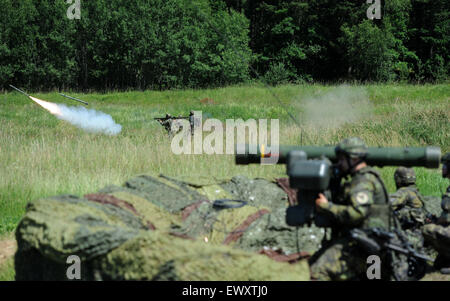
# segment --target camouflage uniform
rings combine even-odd
[[[158,121],[165,129],[169,134],[171,134],[171,130],[172,118],[173,118],[170,114],[166,114],[165,119],[159,120]]]
[[[354,279],[366,272],[366,254],[363,254],[356,242],[352,240],[348,234],[352,228],[366,228],[370,219],[371,210],[374,205],[384,205],[388,202],[386,190],[377,172],[369,167],[365,167],[351,174],[351,180],[343,185],[334,203],[329,203],[320,207],[320,212],[330,217],[334,225],[331,242],[318,251],[310,260],[312,277],[321,280],[343,280]],[[356,138],[351,138],[343,141],[336,149],[337,154],[342,147],[351,156],[363,159],[367,151],[367,149],[362,141]],[[356,154],[349,151],[349,149],[359,151]]]
[[[443,210],[442,214],[439,218],[436,224],[429,224],[424,226],[422,232],[424,236],[426,241],[437,250],[439,254],[434,265],[439,268],[444,267],[450,267],[450,185],[446,192],[443,196],[441,205]]]
[[[183,128],[185,124],[184,119],[187,119],[183,117],[174,117],[170,114],[166,114],[165,118],[161,120],[159,120],[159,122],[165,129],[168,132],[169,136],[173,136],[180,132]],[[189,119],[189,123],[191,128],[190,127],[189,132],[192,132],[192,120],[191,114],[188,119]]]
[[[413,169],[403,167],[399,167],[395,172],[394,177],[396,184],[398,190],[393,194],[390,197],[391,206],[396,216],[400,222],[402,229],[420,228],[424,225],[427,217],[427,213],[424,207],[423,197],[418,190],[415,184],[416,177]]]
[[[448,269],[450,266],[450,186],[446,189],[446,193],[442,197],[442,201],[441,206],[443,211],[436,224],[429,224],[424,226],[422,231],[426,241],[437,250],[439,254],[435,262],[435,266],[439,268],[443,267]],[[443,172],[443,177],[450,177],[449,169],[450,165],[450,153],[447,153],[442,159],[446,173]]]

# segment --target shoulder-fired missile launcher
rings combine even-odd
[[[338,162],[334,146],[288,146],[270,147],[278,151],[264,152],[268,149],[263,145],[236,145],[235,164],[242,165],[261,163],[263,158],[269,158],[276,159],[277,164],[286,164],[290,187],[298,190],[297,195],[298,205],[289,207],[286,213],[286,223],[292,226],[298,226],[314,222],[318,227],[330,227],[330,221],[325,217],[315,213],[315,200],[319,193],[324,193],[329,199],[332,195],[331,189],[340,183],[332,164]],[[439,168],[441,157],[440,147],[431,147],[400,147],[368,148],[368,153],[365,160],[368,165],[381,167],[386,166],[397,166]]]
[[[388,166],[423,167],[430,168],[439,168],[441,157],[441,150],[439,147],[431,146],[429,147],[369,147],[367,156],[365,160],[368,165],[381,167]],[[261,162],[261,158],[278,158],[278,164],[286,164],[289,152],[294,150],[306,152],[308,159],[317,159],[322,157],[326,157],[332,162],[336,162],[337,158],[334,146],[279,146],[277,152],[272,152],[264,153],[264,146],[258,145],[238,145],[236,150],[244,150],[240,152],[236,152],[236,164],[244,165]],[[251,152],[254,148],[257,152]]]

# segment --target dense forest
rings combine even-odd
[[[80,0],[80,18],[69,18],[72,0],[0,0],[0,90],[12,84],[32,90],[64,89],[85,90],[89,89],[104,90],[193,88],[224,86],[262,79],[269,84],[355,81],[364,82],[378,82],[397,81],[418,83],[447,81],[449,74],[450,0],[381,0],[381,19],[369,19],[367,13],[373,1],[359,0],[145,0]]]

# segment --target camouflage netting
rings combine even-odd
[[[208,280],[219,281],[223,280],[244,281],[279,280],[309,280],[309,266],[305,260],[292,264],[276,262],[268,257],[234,249],[224,246],[217,246],[211,245],[205,248],[205,242],[199,241],[192,241],[185,239],[175,238],[159,231],[152,231],[130,240],[118,248],[95,261],[93,268],[99,272],[97,278],[101,279],[112,280],[122,279],[126,280],[133,279],[156,280]]]
[[[276,183],[263,179],[251,179],[241,176],[237,176],[230,179],[216,179],[196,177],[177,177],[176,179],[163,176],[156,177],[146,176],[140,176],[126,182],[123,187],[107,187],[99,192],[107,193],[126,200],[132,200],[131,195],[138,195],[165,210],[174,214],[179,214],[182,221],[181,229],[176,229],[178,233],[193,237],[199,237],[206,238],[213,243],[222,244],[230,235],[234,235],[233,241],[228,243],[245,250],[252,251],[259,251],[263,249],[281,249],[281,253],[288,254],[302,252],[312,253],[318,250],[324,235],[324,230],[313,226],[296,228],[288,226],[285,222],[285,211],[288,204],[287,195]],[[231,209],[215,210],[212,201],[218,199],[233,199],[245,201],[247,205],[237,209]],[[242,225],[250,223],[247,227]],[[161,187],[162,183],[166,187]]]
[[[61,196],[34,201],[28,205],[27,212],[16,230],[18,249],[15,257],[16,275],[17,280],[49,279],[66,280],[66,260],[71,255],[79,256],[82,263],[82,279],[88,280],[95,279],[188,280],[305,280],[309,278],[309,270],[306,261],[302,259],[306,251],[312,253],[318,249],[323,236],[323,230],[316,228],[293,228],[285,224],[284,215],[287,204],[287,194],[274,183],[262,179],[252,180],[242,177],[221,180],[197,178],[193,179],[144,176],[140,176],[126,182],[122,187],[110,186],[94,194],[88,194],[82,198],[74,196]],[[248,202],[244,207],[230,209],[217,209],[214,205],[214,199],[240,199]],[[292,264],[276,261],[286,261]]]
[[[224,244],[231,245],[244,250],[252,251],[269,250],[267,249],[275,250],[279,249],[283,254],[290,254],[300,252],[306,252],[313,253],[319,249],[321,241],[323,237],[324,231],[314,226],[310,228],[306,227],[298,228],[289,227],[285,222],[285,212],[286,208],[277,208],[271,210],[263,206],[260,207],[249,205],[236,209],[230,209],[218,210],[213,208],[213,204],[208,202],[204,202],[189,215],[183,224],[182,228],[176,231],[181,234],[191,237],[203,237],[212,243],[217,244]]]

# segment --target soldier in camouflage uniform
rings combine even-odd
[[[435,224],[429,224],[424,226],[422,231],[426,241],[436,249],[439,254],[435,262],[435,267],[441,269],[441,273],[450,274],[450,185],[443,196],[441,205],[443,212]],[[442,157],[443,166],[442,177],[450,179],[450,153],[448,153]]]
[[[169,134],[171,134],[171,132],[172,118],[173,118],[171,114],[166,114],[165,119],[158,120],[161,125],[162,125]]]
[[[412,168],[398,167],[394,174],[394,179],[396,184],[397,190],[395,193],[390,196],[391,206],[400,223],[403,230],[420,228],[425,224],[427,217],[427,213],[424,207],[423,197],[415,185],[416,177],[414,170]]]
[[[344,280],[355,279],[366,274],[366,265],[367,255],[362,253],[356,242],[349,237],[349,231],[354,228],[366,228],[370,218],[371,208],[375,205],[387,205],[388,197],[384,184],[376,171],[367,165],[364,161],[368,150],[364,142],[358,138],[350,138],[344,140],[337,146],[335,151],[338,158],[338,168],[343,176],[350,176],[350,180],[342,184],[337,196],[331,204],[322,193],[316,201],[316,209],[330,218],[333,224],[331,241],[315,254],[310,260],[312,277],[321,280]]]
[[[168,132],[169,136],[173,136],[178,133],[181,132],[184,126],[184,120],[188,120],[189,122],[190,127],[188,130],[189,133],[193,134],[194,118],[193,110],[192,112],[191,110],[189,117],[185,117],[179,116],[180,117],[175,117],[170,114],[165,114],[167,115],[163,118],[159,118],[157,119],[158,121],[165,129]]]

